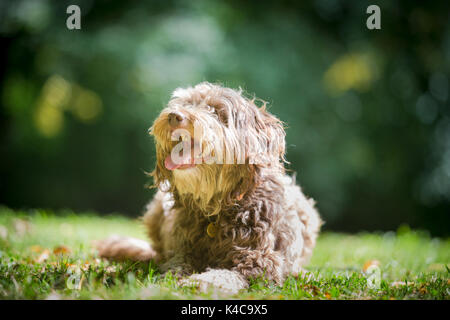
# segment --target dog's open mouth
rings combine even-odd
[[[195,167],[199,162],[198,159],[202,159],[200,154],[196,162],[196,157],[194,157],[194,149],[195,143],[193,139],[187,143],[185,141],[182,149],[178,153],[173,151],[165,159],[164,164],[167,170],[173,170],[177,170],[175,169],[181,170]],[[190,146],[190,152],[188,151]]]
[[[170,170],[181,169],[185,169],[194,167],[197,165],[194,163],[194,159],[188,155],[188,157],[183,157],[183,162],[181,163],[177,163],[173,161],[171,156],[169,155],[165,160],[165,165],[166,169]]]

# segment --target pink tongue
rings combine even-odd
[[[179,168],[182,166],[194,166],[194,164],[189,154],[188,154],[181,159],[177,159],[178,161],[176,162],[182,162],[180,163],[175,163],[172,159],[171,155],[170,155],[166,157],[164,162],[166,169],[170,170],[174,170]]]
[[[181,166],[183,165],[181,164],[175,164],[172,160],[170,154],[168,157],[167,156],[165,160],[164,164],[165,162],[165,167],[169,170],[174,170],[180,167]]]

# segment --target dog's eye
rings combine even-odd
[[[218,117],[220,121],[226,125],[228,125],[228,115],[226,111],[225,110],[221,110],[215,109],[215,113]]]
[[[214,107],[208,105],[207,108],[208,111],[213,114],[219,117],[219,113],[217,109]]]
[[[213,107],[208,105],[207,107],[209,112],[210,112],[215,115],[216,115],[219,120],[220,121],[226,125],[228,124],[228,116],[225,110],[221,110],[220,108]]]

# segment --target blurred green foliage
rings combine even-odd
[[[366,8],[373,2],[333,0],[258,2],[234,1],[69,1],[20,0],[0,2],[1,81],[0,134],[0,203],[14,207],[71,208],[77,210],[93,209],[104,213],[114,211],[137,216],[153,193],[144,187],[148,180],[143,172],[151,170],[155,162],[153,141],[147,134],[147,130],[176,87],[192,85],[205,80],[241,88],[271,103],[270,111],[287,123],[288,159],[306,193],[314,197],[329,229],[352,231],[396,228],[401,223],[430,230],[432,234],[448,235],[450,207],[450,118],[449,105],[450,23],[448,2],[398,1],[376,1],[381,9],[381,30],[368,30]],[[68,30],[66,9],[69,4],[79,4],[82,15],[81,30]]]

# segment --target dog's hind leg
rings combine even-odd
[[[148,242],[138,239],[126,237],[116,236],[112,236],[104,240],[98,241],[94,244],[99,253],[100,257],[112,260],[122,261],[123,260],[144,261],[148,261],[156,257],[156,252],[152,248]]]

